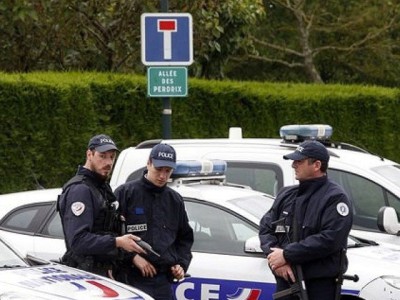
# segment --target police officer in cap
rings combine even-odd
[[[126,183],[117,188],[115,192],[121,207],[121,213],[125,216],[127,232],[138,236],[151,245],[156,253],[148,253],[148,255],[134,252],[126,256],[126,275],[125,282],[144,291],[156,300],[173,300],[172,285],[173,281],[183,279],[192,258],[191,249],[193,242],[193,230],[189,224],[187,215],[182,197],[175,191],[166,185],[176,165],[176,153],[173,147],[167,144],[158,144],[152,148],[147,164],[147,169],[140,179]]]
[[[261,247],[267,258],[268,265],[276,277],[278,295],[285,294],[291,284],[300,280],[295,275],[301,269],[304,276],[306,291],[309,300],[334,300],[340,290],[341,281],[339,279],[347,267],[347,260],[344,254],[347,247],[347,238],[352,225],[352,205],[343,189],[337,184],[330,180],[327,173],[329,154],[325,146],[317,141],[303,141],[293,153],[285,155],[284,159],[293,160],[292,165],[299,184],[294,186],[285,187],[280,190],[272,207],[261,219],[259,233]],[[287,295],[279,299],[286,300],[299,299],[294,295]]]
[[[62,194],[58,197],[58,207],[61,217],[67,250],[61,261],[70,266],[82,269],[112,278],[112,270],[120,254],[120,249],[137,253],[146,253],[135,241],[139,239],[131,234],[120,236],[121,220],[117,213],[118,203],[107,181],[112,170],[118,149],[112,139],[108,135],[100,134],[91,138],[86,151],[86,161],[84,165],[79,167],[76,175],[64,185]]]

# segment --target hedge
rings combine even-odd
[[[121,149],[137,144],[144,140],[162,138],[162,99],[146,97],[147,82],[145,77],[131,74],[101,73],[45,73],[11,74],[0,73],[0,101],[1,107],[0,120],[2,127],[0,134],[1,149],[0,172],[1,176],[0,193],[33,189],[41,186],[47,188],[60,186],[75,173],[77,166],[84,162],[86,145],[91,136],[100,133],[110,134]],[[229,127],[242,127],[244,137],[279,137],[279,127],[288,124],[300,124],[323,123],[334,127],[333,139],[358,145],[380,155],[400,162],[399,144],[400,110],[400,90],[375,86],[323,85],[258,82],[216,81],[189,79],[189,96],[182,98],[171,98],[172,114],[172,138],[192,138],[227,137]]]

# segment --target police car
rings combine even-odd
[[[259,218],[272,206],[274,198],[266,194],[238,184],[232,184],[226,181],[226,163],[220,160],[206,161],[191,161],[178,161],[170,186],[183,196],[190,223],[194,231],[193,258],[188,271],[189,277],[175,284],[174,291],[177,300],[188,300],[243,299],[256,300],[271,299],[275,288],[275,280],[267,265],[267,261],[261,250],[258,235]],[[0,236],[12,242],[14,246],[25,254],[31,253],[36,256],[57,259],[64,253],[65,249],[60,219],[55,209],[56,199],[61,189],[51,189],[0,195],[0,213],[5,214],[0,221]],[[366,240],[350,238],[348,244],[349,267],[342,288],[342,299],[400,299],[400,252]]]
[[[152,140],[146,141],[134,147],[129,147],[121,152],[116,163],[111,180],[111,184],[114,188],[128,180],[136,178],[141,175],[149,156],[150,150],[156,143],[167,143],[174,147],[177,152],[177,158],[181,160],[195,159],[221,159],[226,161],[228,165],[226,177],[228,181],[238,183],[275,196],[280,187],[296,184],[295,174],[291,165],[292,161],[283,159],[283,155],[293,152],[300,142],[306,139],[315,139],[325,144],[330,153],[328,176],[341,185],[346,191],[353,203],[354,209],[354,224],[352,232],[356,236],[391,245],[396,248],[400,247],[400,238],[392,232],[399,222],[392,224],[380,220],[381,227],[377,223],[378,211],[383,207],[393,207],[398,215],[400,211],[400,165],[395,162],[370,153],[360,148],[350,144],[332,141],[333,128],[329,125],[317,124],[308,125],[286,125],[279,129],[281,139],[265,138],[242,138],[241,128],[230,128],[229,138]],[[386,230],[383,234],[379,229]]]
[[[138,290],[129,286],[121,284],[112,280],[93,274],[58,264],[48,262],[30,257],[23,259],[11,246],[0,239],[0,299],[23,299],[27,300],[32,299],[38,300],[79,299],[85,300],[90,299],[149,300],[153,298]]]

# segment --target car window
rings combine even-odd
[[[25,205],[17,208],[8,213],[0,222],[0,228],[5,229],[19,231],[24,233],[31,234],[36,233],[39,229],[41,225],[48,215],[52,207],[52,203],[37,204]]]
[[[379,185],[361,176],[354,174],[333,169],[328,169],[328,176],[344,188],[351,200],[353,204],[354,213],[353,226],[356,229],[366,229],[379,232],[377,224],[377,217],[379,209],[383,206],[389,205],[389,203],[395,207],[397,212],[400,204],[398,198],[397,198]]]
[[[232,213],[218,207],[202,203],[194,202],[186,199],[185,204],[189,219],[189,222],[193,229],[194,233],[194,243],[192,249],[194,251],[201,252],[205,252],[217,254],[240,255],[247,255],[244,251],[244,243],[248,238],[259,235],[256,227],[240,218]]]
[[[227,161],[227,165],[226,176],[227,182],[234,183],[251,187],[252,189],[260,191],[270,195],[276,196],[277,192],[283,185],[283,170],[277,165],[272,163],[252,162],[237,162]],[[145,168],[141,168],[131,173],[127,178],[127,182],[137,179],[141,177]]]
[[[52,215],[48,221],[45,224],[41,231],[41,234],[47,236],[53,237],[55,238],[59,238],[63,239],[64,235],[60,216],[58,212],[54,211]]]
[[[392,194],[390,193],[388,193],[388,202],[391,207],[395,208],[397,215],[398,219],[400,219],[400,203],[399,199]]]
[[[249,186],[253,189],[275,196],[276,196],[277,192],[283,185],[283,172],[281,168],[277,165],[272,163],[265,163],[259,162],[255,163],[249,162],[229,162],[228,160],[227,165],[226,177],[228,182],[230,182],[244,185]]]
[[[400,187],[400,166],[398,165],[383,165],[385,166],[381,166],[373,168],[373,170],[385,178],[393,183],[399,187]]]
[[[141,168],[131,173],[128,177],[126,181],[127,182],[135,180],[141,178],[141,177],[143,174],[143,173],[146,169],[146,167],[142,167],[144,168]]]

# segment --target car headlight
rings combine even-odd
[[[394,288],[399,289],[400,289],[400,277],[395,276],[391,276],[388,275],[380,277],[386,282],[386,283]]]

